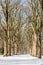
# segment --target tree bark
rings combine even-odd
[[[6,26],[6,31],[5,32],[6,33],[6,43],[4,44],[4,47],[7,47],[4,49],[5,52],[4,52],[5,56],[11,55],[11,53],[10,53],[10,42],[9,42],[9,24],[8,24],[8,0],[6,0],[6,24],[7,26]],[[6,54],[5,53],[6,53]]]
[[[41,24],[39,29],[38,32],[38,57],[41,58],[41,38],[42,26],[42,20],[41,23],[39,24]]]
[[[7,56],[8,52],[8,7],[6,2],[6,21],[7,27],[5,32],[6,34],[6,42],[4,42],[4,55]]]
[[[37,39],[36,33],[34,33],[33,36],[33,42],[32,51],[32,55],[35,56],[36,56],[36,51]]]

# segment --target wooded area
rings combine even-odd
[[[4,53],[4,56],[8,56],[20,54],[30,54],[34,56],[36,56],[40,58],[41,58],[41,54],[42,52],[41,48],[43,44],[42,40],[43,42],[43,0],[26,0],[27,5],[25,5],[21,4],[21,0],[15,0],[17,1],[13,0],[0,0],[0,5],[2,8],[0,11],[0,42],[1,46],[0,47],[2,48],[1,52]]]

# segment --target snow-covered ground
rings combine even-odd
[[[13,55],[15,56],[10,56],[6,57],[0,56],[0,65],[43,65],[43,57],[40,59],[39,59],[36,57],[34,57],[30,55]]]

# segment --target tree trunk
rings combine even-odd
[[[5,32],[6,34],[6,43],[4,40],[4,55],[7,56],[8,52],[8,7],[6,2],[6,21],[7,27]]]
[[[4,39],[4,56],[7,56],[7,50],[6,41]]]
[[[10,55],[11,53],[10,53],[10,50],[9,50],[10,44],[9,44],[9,24],[8,24],[8,0],[6,0],[6,25],[7,25],[5,33],[6,33],[6,43],[4,44],[4,47],[7,47],[4,49],[5,52],[4,52],[5,56],[7,56]],[[6,50],[6,51],[5,50]],[[6,54],[5,53],[6,53]]]
[[[14,42],[12,41],[14,41],[12,36],[11,43],[11,55],[14,55]]]
[[[36,56],[36,50],[37,38],[36,33],[34,33],[33,36],[33,42],[32,51],[32,55],[35,56]]]
[[[38,57],[41,58],[41,37],[42,25],[42,21],[39,29],[38,32]]]

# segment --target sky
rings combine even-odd
[[[24,3],[25,0],[21,0],[21,3]],[[2,10],[2,7],[0,5],[0,10]],[[3,1],[5,0],[1,0]],[[14,1],[15,0],[13,0],[13,1]],[[16,0],[16,1],[17,1],[18,0]]]
[[[5,18],[4,20],[4,16],[5,15],[1,14],[1,18],[3,19],[0,20],[4,22]],[[26,0],[21,0],[21,2],[21,4],[25,5],[24,1]],[[20,1],[20,0],[12,0],[16,2],[19,1]],[[0,13],[2,9],[2,8],[0,5]],[[5,0],[1,0],[3,1]]]
[[[21,2],[22,5],[27,6],[27,4],[26,0],[21,0]],[[17,1],[20,1],[20,0],[12,0],[11,5],[13,1],[16,5]],[[3,22],[5,20],[3,20],[5,18],[3,18],[5,16],[1,14],[1,16],[3,19],[2,20]],[[0,10],[1,12],[2,8],[0,5]],[[3,0],[2,0],[3,2],[5,1]],[[18,3],[19,3],[20,2],[18,2]],[[3,17],[2,17],[2,16],[3,16]]]
[[[22,3],[24,6],[27,5],[26,0],[22,0],[21,1],[21,5]],[[21,0],[19,0],[15,0],[17,1],[13,0],[11,0],[16,2]],[[2,8],[0,5],[0,10],[1,12]],[[3,1],[5,0],[1,0]]]

